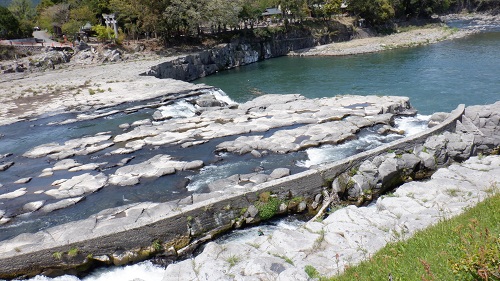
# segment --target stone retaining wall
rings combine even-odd
[[[309,203],[314,202],[326,187],[327,182],[364,161],[373,158],[390,150],[406,150],[425,142],[428,137],[446,131],[454,131],[457,123],[464,113],[464,105],[460,105],[440,124],[422,133],[404,138],[331,164],[325,165],[300,173],[251,187],[237,190],[220,197],[189,205],[180,203],[143,203],[102,212],[88,219],[58,226],[33,234],[24,234],[10,240],[0,242],[0,278],[13,278],[17,276],[31,276],[42,273],[48,275],[59,275],[63,273],[82,271],[96,263],[117,265],[144,260],[164,250],[175,256],[178,252],[186,253],[182,249],[194,243],[205,235],[224,231],[236,225],[239,220],[252,217],[251,210],[255,209],[256,201],[266,205],[266,199],[262,200],[262,194],[268,194],[289,204],[296,199]],[[111,216],[114,220],[108,224],[100,222],[97,226],[97,216]],[[82,236],[82,229],[92,229],[92,233]],[[281,206],[278,212],[287,212]]]
[[[240,41],[239,39],[227,44],[222,44],[212,49],[195,54],[185,56],[172,61],[165,62],[155,66],[142,75],[154,76],[158,78],[171,78],[186,81],[190,81],[213,74],[219,71],[233,68],[253,63],[267,59],[286,55],[291,51],[308,48],[329,43],[349,40],[353,32],[352,27],[333,22],[324,26],[324,29],[329,30],[326,33],[323,29],[316,31],[304,28],[300,29],[296,27],[286,31],[280,32],[261,38],[255,38],[251,40]],[[317,36],[312,32],[325,33]]]

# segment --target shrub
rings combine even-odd
[[[97,38],[102,42],[106,42],[104,41],[111,39],[115,39],[115,34],[113,29],[112,28],[100,25],[95,25],[97,26],[93,26],[92,29],[96,34]]]
[[[61,260],[62,258],[63,253],[61,252],[55,252],[51,255],[56,259]]]
[[[261,219],[266,220],[272,217],[278,212],[281,202],[278,198],[270,196],[270,193],[267,192],[263,193],[259,196],[260,200],[260,201],[256,202],[255,205],[259,212],[258,213]]]
[[[160,240],[155,240],[154,242],[153,240],[152,247],[153,249],[158,252],[162,251],[164,249],[163,244]]]

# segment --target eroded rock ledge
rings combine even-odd
[[[143,178],[153,179],[173,174],[180,171],[197,170],[206,165],[202,160],[182,161],[170,155],[156,155],[139,163],[133,160],[137,151],[160,146],[179,145],[188,153],[189,148],[223,137],[242,135],[231,141],[222,142],[216,147],[216,151],[226,151],[238,154],[250,153],[255,157],[271,153],[283,154],[328,144],[336,144],[357,138],[357,133],[363,128],[381,124],[392,130],[397,131],[393,126],[395,116],[415,113],[406,97],[374,96],[341,96],[332,98],[308,99],[299,95],[266,95],[241,105],[225,103],[216,99],[209,93],[188,96],[187,101],[197,105],[197,112],[193,112],[191,117],[173,118],[160,107],[153,115],[153,120],[148,119],[137,121],[132,124],[120,124],[124,131],[113,136],[110,132],[101,132],[94,135],[66,141],[62,143],[48,143],[31,148],[22,155],[27,158],[45,158],[54,166],[38,171],[34,169],[30,182],[53,177],[56,172],[65,171],[78,174],[73,177],[54,180],[50,187],[29,193],[40,207],[33,211],[31,207],[20,210],[11,210],[0,218],[0,224],[8,223],[15,216],[37,211],[46,212],[70,206],[79,202],[88,195],[108,186],[127,186],[139,184]],[[19,188],[12,192],[0,195],[0,200],[20,198],[28,193],[19,179]],[[76,158],[89,155],[100,155],[100,162],[80,163]],[[121,160],[106,160],[113,155],[125,155]],[[45,194],[61,201],[46,201]],[[5,162],[5,171],[15,162]],[[111,167],[119,167],[115,172],[109,172]],[[266,181],[262,179],[253,183],[260,183]],[[252,136],[244,135],[252,132]]]
[[[51,228],[35,234],[24,234],[0,244],[2,267],[0,277],[9,278],[22,275],[47,274],[57,274],[57,270],[67,270],[99,264],[121,264],[141,260],[160,253],[174,257],[190,252],[196,245],[211,238],[214,234],[248,222],[256,222],[274,215],[291,211],[316,210],[326,198],[335,194],[339,196],[350,196],[358,200],[385,188],[387,182],[411,180],[414,176],[410,174],[434,169],[455,160],[460,161],[479,152],[487,153],[498,152],[500,127],[498,116],[500,102],[490,106],[470,107],[464,112],[463,106],[445,116],[444,120],[425,132],[399,140],[328,165],[323,165],[298,174],[283,177],[260,184],[233,188],[229,186],[215,197],[195,202],[193,197],[175,202],[134,204],[104,211],[87,219]],[[369,175],[373,177],[366,186],[361,184]],[[285,171],[276,171],[276,174],[286,175]],[[340,180],[343,176],[346,180],[343,186]],[[439,139],[448,140],[443,144]]]

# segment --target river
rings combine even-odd
[[[223,72],[197,80],[197,82],[220,87],[235,101],[245,101],[261,94],[283,94],[298,93],[310,98],[327,97],[346,94],[365,95],[385,95],[408,96],[412,105],[422,114],[430,114],[441,111],[448,112],[454,109],[459,104],[471,105],[492,103],[498,100],[500,92],[500,54],[499,50],[500,32],[488,32],[450,41],[425,46],[403,49],[390,50],[379,53],[340,57],[282,57]]]
[[[229,97],[238,102],[243,102],[262,94],[283,94],[298,93],[310,98],[327,97],[346,94],[367,95],[394,95],[409,96],[412,105],[424,116],[439,111],[449,112],[461,103],[468,105],[493,103],[500,100],[500,51],[500,26],[488,27],[487,31],[464,38],[430,45],[361,55],[341,57],[285,57],[274,59],[219,73],[196,81],[221,88]],[[118,268],[100,269],[82,280],[132,280],[137,277],[146,280],[161,280],[163,269],[147,262],[136,265]],[[311,149],[299,155],[292,155],[289,162],[295,163],[297,167],[305,167],[333,159],[324,159],[325,150]],[[109,189],[104,196],[102,191],[95,198],[75,211],[86,209],[82,217],[89,215],[87,208],[91,204],[107,204],[113,206],[116,202],[110,199],[114,189]],[[209,176],[217,173],[217,169],[226,171],[227,167],[219,168],[215,167],[203,170],[199,175],[190,176],[193,182],[202,181],[212,180]],[[130,193],[129,197],[137,197],[137,202],[160,196],[159,191],[152,186],[148,194]],[[64,276],[54,279],[38,276],[31,280],[81,280],[71,276]],[[377,141],[368,137],[357,140],[366,148]],[[108,118],[114,127],[124,121],[118,116]],[[92,124],[86,129],[83,123],[73,129],[73,133],[83,129],[93,130]],[[415,125],[401,124],[413,129]],[[359,147],[359,143],[345,144]],[[468,27],[462,23],[456,23],[461,27]],[[339,149],[332,146],[323,149]],[[172,194],[176,193],[175,188],[171,189]],[[120,201],[122,194],[115,201]],[[133,118],[140,120],[140,116]],[[66,138],[77,137],[72,135]],[[270,170],[274,165],[269,165]]]

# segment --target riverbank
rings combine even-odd
[[[500,156],[489,156],[487,157],[473,157],[463,163],[440,169],[426,182],[411,182],[399,187],[396,192],[378,199],[375,203],[367,207],[348,206],[335,211],[323,220],[311,221],[299,226],[284,228],[258,234],[257,228],[253,237],[249,235],[242,239],[208,243],[202,253],[190,259],[168,266],[161,281],[186,280],[200,280],[207,276],[209,280],[238,280],[252,277],[261,280],[308,280],[312,277],[337,275],[353,265],[366,261],[387,244],[408,239],[417,232],[438,222],[456,216],[491,195],[497,193],[500,180]],[[402,271],[417,271],[423,267],[413,266]],[[385,268],[378,268],[386,278],[390,272]],[[401,276],[396,272],[392,272],[395,278]],[[363,280],[368,276],[357,276]]]
[[[93,65],[73,65],[43,72],[5,74],[0,76],[0,101],[3,105],[0,109],[0,125],[10,124],[21,120],[32,119],[42,115],[53,115],[68,112],[89,112],[127,102],[141,101],[188,91],[194,91],[209,87],[202,85],[197,85],[173,79],[158,79],[146,76],[140,76],[140,74],[158,63],[159,57],[155,56],[142,60]],[[174,58],[164,58],[161,60],[165,61]]]
[[[465,37],[480,31],[480,28],[474,29],[463,29],[451,28],[443,24],[434,24],[426,26],[420,27],[403,28],[398,32],[390,35],[361,38],[343,42],[327,44],[311,48],[290,52],[289,56],[339,56],[360,54],[377,52],[394,49],[412,47],[436,43],[446,40],[451,40]],[[500,15],[495,15],[471,13],[473,14],[452,14],[439,17],[444,22],[461,20],[464,21],[476,21],[478,25],[488,25],[500,22]]]
[[[430,27],[425,27],[412,29],[407,31],[384,36],[380,36],[357,39],[345,42],[334,43],[315,47],[313,48],[295,51],[288,54],[291,56],[339,56],[360,54],[377,52],[394,49],[412,47],[422,45],[431,44],[446,40],[462,38],[478,31],[452,29],[446,26],[432,26]]]

